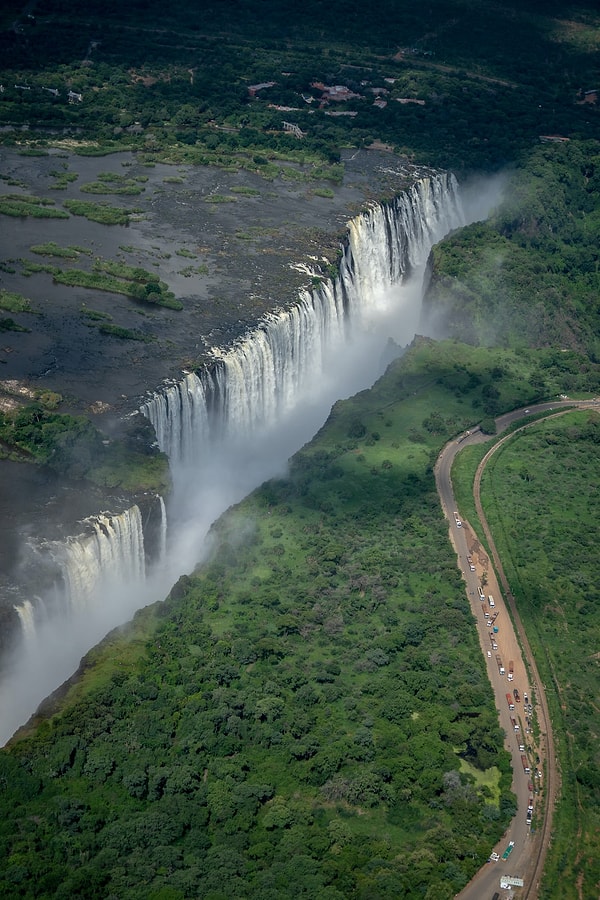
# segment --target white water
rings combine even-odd
[[[32,602],[28,600],[25,600],[22,605],[16,606],[15,608],[19,617],[25,641],[26,640],[32,641],[35,636],[35,621],[34,608]]]
[[[138,506],[134,506],[117,515],[102,513],[85,520],[83,533],[64,542],[45,542],[31,548],[32,559],[41,567],[50,564],[60,574],[57,583],[42,597],[34,597],[14,606],[22,626],[23,638],[11,675],[0,683],[0,739],[3,743],[35,710],[39,702],[72,674],[84,654],[111,629],[129,620],[134,611],[156,598],[148,590],[142,519]],[[158,506],[162,515],[159,544],[166,545],[166,515],[162,497]],[[156,567],[158,572],[165,559],[158,559]],[[164,585],[163,596],[169,586]]]
[[[113,517],[99,525],[90,541],[75,540],[64,574],[71,616],[36,617],[32,634],[30,609],[24,604],[19,613],[28,637],[12,676],[0,686],[0,740],[5,741],[35,709],[39,701],[74,671],[82,654],[112,628],[130,618],[135,609],[163,598],[180,573],[191,571],[202,556],[205,533],[219,515],[264,480],[282,472],[290,455],[317,432],[334,402],[370,385],[381,373],[381,355],[389,336],[402,346],[411,341],[419,320],[424,265],[433,243],[466,222],[455,178],[443,174],[422,179],[387,206],[377,205],[350,221],[338,278],[315,291],[302,292],[294,309],[276,311],[227,351],[215,350],[215,366],[201,375],[191,374],[151,395],[141,410],[155,425],[158,444],[170,456],[175,490],[170,503],[168,536],[164,506],[160,540],[166,553],[163,565],[155,566],[150,578],[144,579],[142,531]],[[85,608],[85,615],[73,615],[73,608]]]
[[[65,585],[65,598],[71,609],[78,611],[84,606],[88,611],[96,599],[99,584],[104,594],[109,594],[123,584],[135,586],[145,578],[145,559],[142,521],[139,508],[134,506],[119,515],[101,514],[88,520],[91,530],[89,535],[69,539],[65,544],[57,543],[47,548],[60,567]]]

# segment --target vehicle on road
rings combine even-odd
[[[514,704],[513,699],[510,693],[506,693],[506,698],[509,710],[514,710]]]
[[[502,856],[502,859],[505,860],[509,857],[514,847],[515,843],[514,841],[510,841]]]
[[[457,512],[455,510],[454,515],[454,516],[457,528],[458,527],[462,527],[462,522]]]
[[[488,861],[495,862],[497,862],[500,858],[499,854],[497,852],[493,851],[490,855],[490,856]]]
[[[514,677],[514,663],[511,659],[509,662],[508,673],[508,681],[512,681]]]
[[[520,702],[520,696],[519,692],[517,688],[516,687],[513,691],[514,697],[516,702]]]

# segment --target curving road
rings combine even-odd
[[[478,466],[473,488],[476,507],[493,560],[491,564],[474,531],[455,514],[457,507],[451,483],[451,468],[457,454],[464,446],[492,439],[476,429],[449,443],[442,451],[435,465],[436,484],[443,510],[450,523],[450,535],[466,585],[467,594],[476,620],[481,645],[499,712],[499,721],[506,735],[505,746],[512,753],[513,771],[512,788],[517,797],[518,811],[500,843],[490,850],[502,855],[511,840],[515,842],[509,858],[484,865],[458,896],[461,900],[484,900],[500,890],[500,875],[511,875],[523,878],[525,886],[519,896],[529,900],[537,898],[552,826],[553,813],[559,787],[551,723],[542,682],[482,508],[479,493],[482,474],[489,459],[504,442],[523,429],[536,423],[534,419],[495,443]],[[517,421],[536,413],[556,410],[559,415],[571,408],[598,408],[600,399],[588,401],[561,401],[538,404],[506,414],[495,420],[498,434]],[[522,699],[526,695],[534,704],[539,730],[539,741],[534,745],[533,734],[529,732],[523,700],[519,703],[512,698],[515,710],[509,710],[506,694],[511,693],[516,686]],[[489,629],[482,611],[490,594],[494,597],[497,632],[495,636],[497,649],[492,648]],[[530,796],[534,796],[534,816],[538,829],[533,833],[526,819]],[[521,744],[525,744],[531,774],[523,772]],[[514,680],[509,683],[507,677],[509,660],[513,662]],[[501,657],[506,673],[501,676],[496,659],[497,655]],[[480,602],[479,588],[484,591],[485,603]],[[544,787],[540,791],[543,771]],[[535,777],[539,765],[540,777]]]

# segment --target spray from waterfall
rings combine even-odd
[[[150,395],[140,410],[154,425],[159,446],[170,458],[174,487],[168,511],[162,501],[157,560],[146,577],[142,532],[132,544],[133,529],[117,527],[118,516],[98,524],[92,545],[77,548],[79,575],[63,574],[70,597],[88,596],[85,615],[72,615],[80,600],[70,600],[71,616],[35,616],[35,603],[27,600],[18,611],[27,638],[14,673],[0,685],[0,739],[5,739],[34,711],[36,704],[75,669],[81,655],[114,626],[130,618],[134,610],[164,597],[177,577],[201,561],[206,533],[219,514],[266,479],[282,473],[290,456],[318,430],[335,401],[370,386],[382,371],[382,353],[390,336],[400,347],[410,342],[418,326],[424,268],[432,244],[467,222],[454,176],[440,174],[418,180],[408,191],[386,204],[376,204],[349,222],[338,278],[301,293],[294,308],[274,311],[229,349],[216,351],[213,366],[189,374]],[[113,541],[127,543],[127,553],[136,559],[134,572],[124,573]],[[95,570],[89,586],[82,570]],[[104,579],[106,569],[119,577]],[[34,635],[29,625],[34,610]]]

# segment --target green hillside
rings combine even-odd
[[[448,434],[474,424],[474,404],[500,364],[506,368],[506,407],[526,400],[527,364],[507,353],[469,350],[465,345],[422,341],[371,390],[337,406],[317,438],[293,459],[289,478],[266,484],[214,526],[214,558],[194,575],[182,577],[165,603],[137,615],[133,627],[112,635],[90,658],[59,714],[0,757],[5,789],[3,893],[12,896],[162,896],[249,897],[453,896],[483,862],[514,811],[509,758],[504,750],[471,615],[435,491],[431,464]],[[469,393],[455,389],[464,378],[478,383]]]

